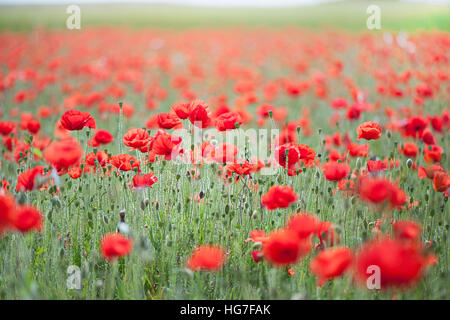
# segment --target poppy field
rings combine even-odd
[[[77,30],[38,28],[19,32],[3,29],[0,36],[0,299],[445,299],[449,299],[449,221],[450,37],[448,30],[428,30],[410,32],[388,31],[309,30],[297,27],[259,28],[232,27],[183,29],[108,27],[88,27]]]

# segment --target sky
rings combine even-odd
[[[164,3],[188,5],[201,6],[254,6],[258,7],[285,6],[311,5],[327,1],[325,0],[133,0],[129,1],[125,0],[0,0],[0,4],[74,4],[97,3],[123,3],[127,2],[142,3]],[[412,2],[423,2],[437,4],[449,4],[450,0],[406,0]]]

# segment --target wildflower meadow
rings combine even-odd
[[[90,8],[81,6],[81,24],[61,7],[56,20],[54,7],[47,16],[35,16],[41,23],[32,24],[30,8],[0,8],[5,17],[0,26],[0,299],[66,299],[273,300],[284,299],[329,300],[392,299],[445,300],[449,299],[449,226],[450,32],[441,15],[421,30],[421,18],[399,27],[391,19],[384,28],[381,11],[381,29],[370,30],[366,6],[352,13],[363,22],[359,27],[348,23],[339,29],[339,17],[323,19],[324,28],[278,23],[259,25],[257,13],[246,26],[237,14],[233,23],[210,23],[180,13],[180,26],[146,23],[141,13],[136,20],[104,19],[95,24]],[[189,19],[202,23],[189,28]],[[121,17],[116,8],[112,17]]]

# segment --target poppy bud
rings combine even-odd
[[[58,196],[54,196],[51,201],[53,207],[57,209],[60,209],[61,207],[61,202]]]
[[[408,159],[406,162],[407,167],[410,168],[412,167],[413,163],[412,159]]]
[[[140,206],[143,211],[144,211],[147,206],[148,206],[149,202],[149,201],[147,198],[141,201],[141,205]]]
[[[361,167],[361,159],[358,157],[356,161],[356,170],[359,170]]]

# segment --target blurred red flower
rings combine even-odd
[[[44,176],[44,168],[41,166],[36,166],[36,167],[28,170],[20,174],[19,175],[17,179],[16,190],[17,192],[30,191],[31,191],[38,187],[35,181],[38,176]]]
[[[0,194],[0,235],[6,230],[10,228],[15,214],[15,200],[12,196],[5,194]]]
[[[357,131],[358,139],[375,140],[379,139],[381,136],[382,130],[381,126],[377,123],[372,121],[368,121],[363,123],[358,126]]]
[[[192,124],[200,128],[206,128],[210,126],[212,122],[212,120],[210,117],[210,111],[208,105],[203,101],[199,100],[195,100],[191,102],[190,101],[189,108],[190,112],[189,115],[189,119]]]
[[[150,173],[143,175],[135,175],[132,180],[133,186],[135,188],[143,188],[150,187],[159,180],[157,178],[152,171]]]
[[[215,127],[216,127],[218,131],[223,131],[235,129],[241,126],[242,125],[242,121],[241,117],[238,113],[234,112],[228,112],[220,115],[216,118],[215,123]]]
[[[114,139],[112,135],[109,131],[102,129],[98,129],[100,130],[97,130],[91,142],[92,147],[96,147],[100,145],[108,144],[114,141]]]
[[[419,241],[420,239],[422,229],[420,225],[417,223],[413,221],[403,220],[395,222],[392,226],[393,230],[396,238],[410,240]]]
[[[61,118],[61,125],[64,129],[72,131],[75,130],[82,130],[85,126],[90,128],[95,129],[96,127],[95,119],[92,117],[90,113],[81,111],[74,109],[65,112]]]
[[[273,210],[279,208],[286,208],[292,203],[297,201],[299,197],[290,186],[280,186],[276,185],[271,187],[261,198],[263,205],[269,210]]]
[[[326,179],[329,181],[338,181],[343,179],[347,177],[349,173],[351,168],[348,164],[337,162],[332,162],[327,162],[322,165],[322,169]]]
[[[149,147],[156,155],[164,156],[165,160],[170,160],[178,155],[182,140],[179,136],[169,134],[159,129],[155,137],[151,141]]]
[[[415,284],[422,276],[426,268],[434,259],[424,254],[423,249],[420,244],[406,241],[385,238],[378,240],[374,240],[364,244],[357,254],[355,266],[355,273],[356,279],[364,285],[366,285],[367,279],[373,274],[367,271],[370,266],[377,266],[381,272],[379,272],[381,289],[385,289],[391,287],[406,287]]]
[[[291,216],[288,221],[286,225],[286,229],[293,231],[299,239],[304,239],[309,238],[317,233],[321,225],[320,219],[309,213],[305,212],[300,212]]]
[[[19,206],[16,210],[16,212],[13,220],[13,224],[14,228],[21,232],[26,232],[34,229],[39,232],[42,230],[42,223],[43,217],[41,212],[32,206],[25,205],[23,206]]]
[[[326,249],[319,252],[310,262],[309,267],[312,273],[316,275],[318,279],[318,286],[322,286],[329,280],[334,278],[339,277],[345,273],[351,266],[353,259],[353,254],[350,248],[344,247],[336,247],[334,248]]]
[[[120,233],[110,233],[103,236],[100,245],[100,250],[102,255],[106,260],[111,261],[127,255],[132,252],[134,240],[126,238],[126,237]]]
[[[287,143],[278,147],[275,152],[275,155],[278,162],[282,167],[289,169],[293,168],[295,165],[300,159],[300,153],[298,149],[298,145],[295,143]]]
[[[68,169],[79,162],[82,156],[83,152],[80,146],[77,141],[71,138],[67,138],[57,141],[53,141],[44,151],[43,155],[45,160],[52,165],[55,169],[59,171]]]
[[[210,271],[216,271],[220,269],[224,265],[225,261],[226,253],[224,249],[220,247],[216,246],[208,245],[199,245],[192,253],[186,264],[187,268],[193,271],[203,271],[201,270]]]
[[[133,157],[128,154],[121,154],[117,155],[113,155],[110,160],[111,164],[119,170],[122,171],[129,171],[133,169],[131,168],[137,168],[138,172],[140,169],[140,161],[139,161]]]
[[[282,229],[271,233],[263,245],[263,253],[266,260],[273,265],[281,267],[296,264],[299,260],[310,252],[312,248],[311,242],[309,238],[299,239],[294,231]]]

